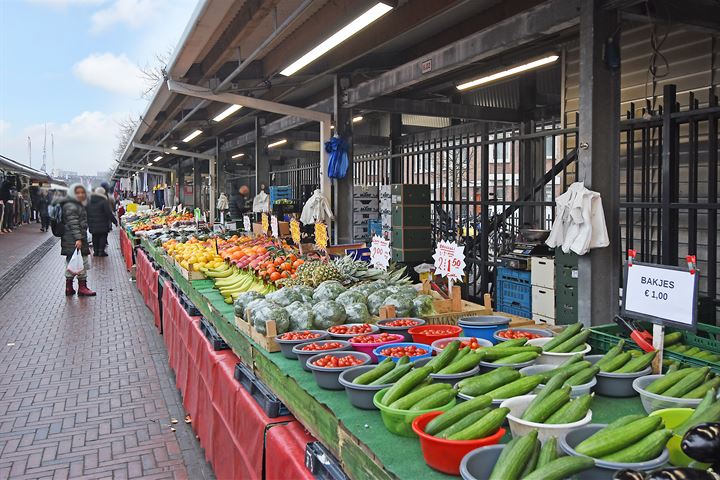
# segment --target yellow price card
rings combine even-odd
[[[262,212],[261,217],[261,223],[263,231],[266,235],[269,229],[269,219],[267,214]]]
[[[300,222],[294,218],[290,220],[290,229],[291,237],[293,241],[296,245],[300,245],[301,239],[300,226]]]
[[[323,223],[319,222],[315,224],[315,244],[319,249],[323,250],[327,250],[328,240],[327,225]]]

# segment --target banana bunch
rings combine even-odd
[[[237,296],[245,292],[254,291],[266,295],[277,289],[272,285],[266,284],[256,276],[253,272],[246,270],[241,270],[228,266],[226,270],[221,267],[218,269],[209,269],[204,273],[209,277],[214,279],[215,286],[220,292],[224,298],[225,303],[232,304]],[[215,276],[221,274],[223,276]]]
[[[224,263],[216,268],[201,268],[200,271],[207,276],[206,277],[215,279],[226,278],[233,274],[233,269],[228,263]]]

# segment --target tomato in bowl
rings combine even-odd
[[[527,328],[507,328],[496,331],[493,335],[494,338],[500,342],[515,339],[520,339],[524,338],[528,340],[547,337],[551,337],[554,335],[551,331],[543,329]]]
[[[382,346],[376,347],[373,351],[377,358],[377,362],[381,362],[386,358],[390,358],[396,362],[404,356],[408,356],[412,362],[420,359],[432,357],[432,348],[429,346],[424,344],[405,342]]]
[[[377,358],[374,352],[375,349],[380,346],[402,342],[404,339],[403,335],[399,334],[391,334],[384,332],[382,333],[367,335],[362,335],[350,338],[349,341],[355,350],[362,352],[370,356],[373,363],[377,362]]]

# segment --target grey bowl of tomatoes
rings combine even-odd
[[[375,333],[380,329],[377,325],[362,323],[351,323],[349,324],[337,325],[330,327],[327,331],[332,338],[334,338],[346,340],[359,335],[366,335]]]
[[[426,321],[419,318],[403,317],[401,318],[391,318],[378,321],[377,324],[381,332],[384,332],[403,335],[404,341],[409,342],[413,341],[412,335],[407,332],[412,327],[424,325]]]
[[[325,340],[311,341],[293,346],[291,352],[295,354],[303,369],[309,372],[311,371],[306,362],[312,357],[321,353],[328,353],[344,351],[348,351],[352,349],[350,342],[334,339],[327,339]]]
[[[339,351],[341,352],[321,353],[316,355],[308,359],[307,364],[308,368],[312,371],[317,383],[321,388],[331,390],[343,390],[344,386],[340,383],[339,378],[341,373],[353,367],[369,364],[371,360],[369,355],[360,352],[350,351]]]
[[[298,359],[297,354],[293,352],[293,347],[300,344],[307,343],[312,341],[323,340],[329,337],[329,334],[323,330],[304,330],[302,331],[287,332],[277,337],[276,336],[276,341],[280,346],[282,355],[290,359]]]
[[[507,328],[496,331],[493,335],[495,339],[501,342],[514,339],[525,338],[528,340],[545,337],[550,337],[554,336],[553,332],[544,329],[524,328]]]
[[[382,362],[385,358],[390,357],[395,363],[404,356],[408,356],[412,362],[422,359],[431,357],[433,352],[432,348],[428,345],[424,344],[408,342],[401,342],[377,347],[373,350],[373,354],[377,357],[377,362]]]

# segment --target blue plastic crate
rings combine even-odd
[[[522,317],[527,318],[532,318],[532,314],[530,310],[516,307],[517,306],[509,305],[498,304],[496,307],[496,311],[503,312]]]
[[[506,305],[512,306],[526,310],[531,310],[532,289],[530,285],[504,279],[505,280],[499,280],[496,284],[496,303]]]
[[[380,220],[376,219],[370,219],[367,221],[368,225],[369,233],[372,237],[374,235],[381,236],[382,236],[382,223]]]
[[[497,267],[497,281],[498,283],[504,280],[515,282],[517,283],[531,285],[531,272],[524,270],[517,270],[505,267]]]
[[[293,199],[293,191],[292,186],[286,185],[288,186],[270,186],[270,198],[271,204],[274,204],[276,200],[283,199]]]

